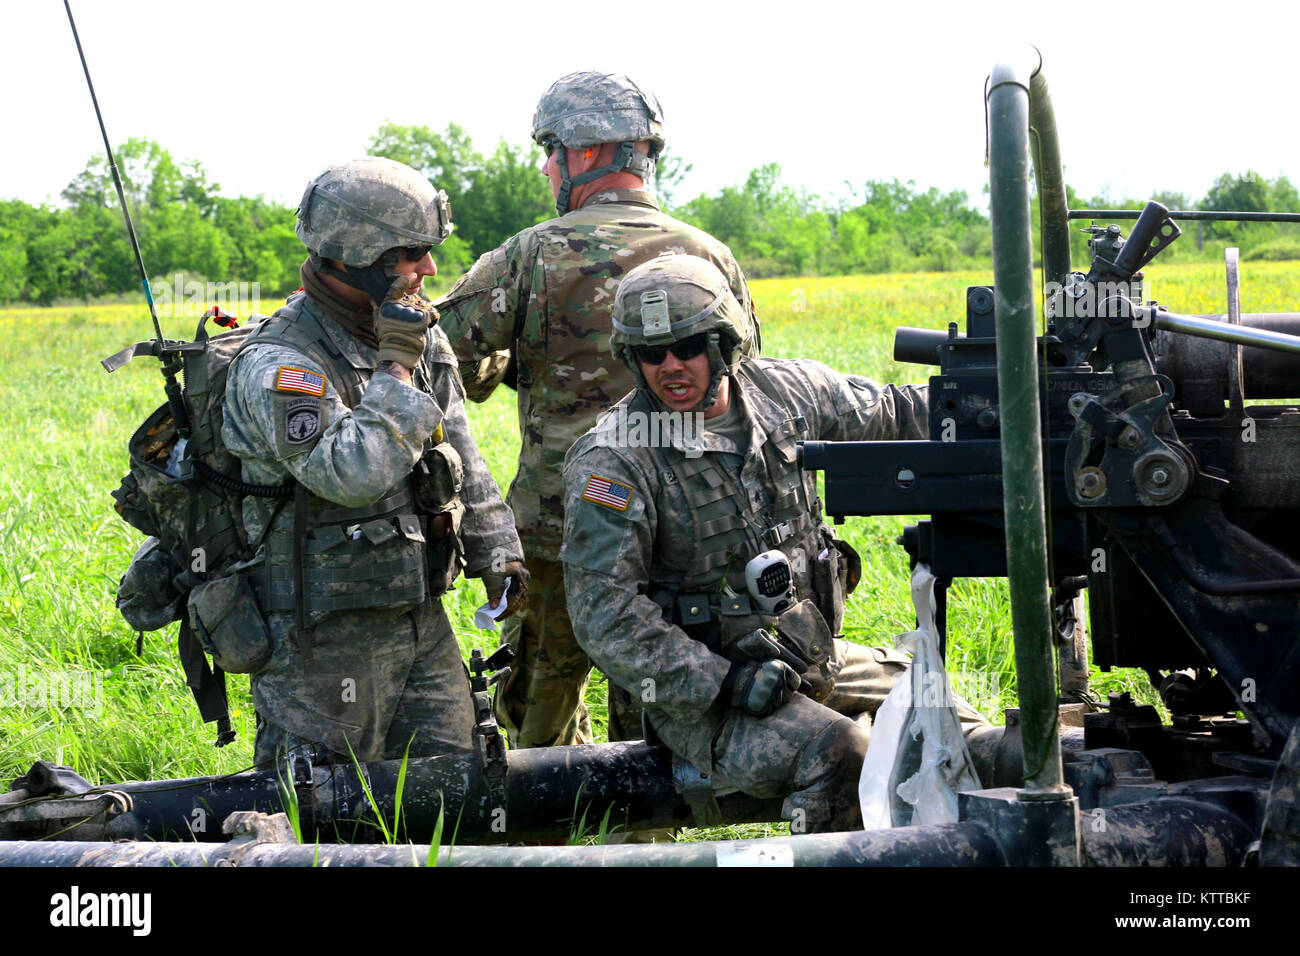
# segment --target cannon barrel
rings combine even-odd
[[[693,775],[665,748],[637,742],[508,751],[504,774],[485,772],[478,756],[469,754],[409,759],[402,777],[402,761],[320,765],[298,770],[296,783],[275,770],[219,776],[122,783],[93,787],[70,771],[41,763],[15,784],[25,799],[0,804],[0,837],[45,836],[58,829],[63,840],[222,840],[221,822],[238,810],[274,813],[292,808],[300,819],[304,837],[368,842],[385,838],[376,814],[390,830],[398,819],[403,840],[430,841],[441,816],[448,838],[454,830],[458,844],[564,840],[580,831],[650,829],[720,823],[764,822],[780,819],[781,799],[757,799],[738,792],[713,798],[706,777],[702,803],[683,782]],[[98,797],[125,796],[125,812],[111,812]]]

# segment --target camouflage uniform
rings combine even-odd
[[[410,386],[389,374],[373,374],[378,352],[329,318],[306,293],[300,293],[270,319],[235,361],[228,382],[223,440],[242,461],[243,480],[273,486],[290,476],[302,484],[309,529],[301,542],[308,582],[313,580],[306,640],[295,635],[293,558],[296,501],[279,507],[267,498],[247,497],[244,503],[245,530],[252,542],[273,522],[250,573],[272,640],[272,658],[251,680],[259,721],[256,750],[259,764],[272,758],[277,748],[310,741],[362,760],[400,757],[409,745],[412,756],[471,750],[472,706],[460,650],[438,597],[445,583],[433,580],[431,519],[419,515],[410,498],[412,466],[439,441],[450,443],[463,463],[461,540],[465,565],[471,573],[522,555],[512,520],[470,434],[453,353],[435,326]],[[324,351],[330,360],[276,342],[276,332],[313,323],[324,333]]]
[[[882,386],[858,376],[844,376],[813,360],[745,359],[730,374],[730,397],[748,423],[748,447],[706,428],[702,445],[688,446],[679,433],[660,446],[629,447],[605,421],[574,444],[565,463],[566,515],[563,552],[569,608],[581,646],[614,683],[645,701],[649,725],[667,746],[700,770],[758,797],[786,796],[785,815],[812,828],[850,826],[857,815],[857,782],[870,720],[908,661],[893,649],[859,647],[836,639],[813,693],[821,702],[801,693],[762,719],[733,706],[720,692],[733,662],[747,659],[731,642],[765,622],[750,606],[742,571],[749,557],[775,547],[789,555],[796,598],[812,598],[834,634],[842,622],[844,578],[837,563],[844,559],[823,519],[814,474],[800,472],[795,459],[796,441],[921,439],[927,437],[927,388]],[[639,389],[606,415],[655,411],[648,390]]]
[[[635,386],[632,374],[609,354],[610,313],[619,280],[630,268],[668,251],[708,258],[723,271],[736,297],[752,315],[750,295],[741,270],[724,243],[661,212],[648,191],[622,188],[595,193],[580,209],[525,230],[482,258],[437,304],[471,397],[484,401],[501,378],[484,377],[501,351],[512,350],[516,366],[521,449],[518,469],[507,499],[515,514],[532,578],[526,611],[505,624],[504,640],[516,650],[517,660],[510,681],[498,689],[497,720],[510,731],[513,747],[591,743],[592,735],[583,698],[591,662],[575,641],[566,608],[559,553],[564,523],[564,500],[561,473],[565,452],[605,409]]]

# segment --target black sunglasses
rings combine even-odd
[[[429,245],[415,245],[401,248],[402,253],[406,260],[412,262],[418,262],[431,252],[433,246]]]
[[[707,333],[700,333],[666,347],[637,346],[633,348],[633,353],[638,362],[653,366],[662,365],[670,351],[679,360],[685,362],[703,353],[708,348]]]

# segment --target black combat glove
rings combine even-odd
[[[378,362],[392,361],[413,370],[424,354],[428,327],[437,317],[436,310],[417,297],[406,295],[412,281],[412,276],[403,274],[396,277],[391,284],[386,299],[374,308],[374,325],[379,345]]]
[[[490,570],[480,575],[492,608],[497,607],[505,588],[505,579],[509,577],[513,578],[511,590],[507,600],[507,609],[497,620],[502,620],[516,612],[526,596],[531,575],[521,561],[512,561],[504,564],[499,571]]]
[[[771,659],[763,661],[746,661],[733,663],[723,683],[720,696],[725,701],[749,714],[759,717],[766,717],[790,701],[796,695],[802,679],[794,669],[779,659]]]

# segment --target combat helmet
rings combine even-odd
[[[569,74],[556,81],[540,99],[533,120],[532,139],[546,149],[559,151],[555,159],[561,178],[561,187],[556,199],[557,212],[562,216],[568,211],[571,188],[625,169],[648,181],[653,176],[657,157],[664,147],[662,110],[656,97],[644,91],[626,75],[583,71]],[[610,164],[570,178],[565,149],[599,145],[605,143],[619,143],[619,150]],[[637,152],[635,143],[642,140],[650,140],[652,150],[648,156]]]
[[[434,246],[443,242],[452,231],[450,204],[446,192],[435,188],[422,174],[404,164],[380,157],[365,157],[327,167],[309,183],[298,206],[296,232],[313,256],[312,266],[376,297],[391,264],[378,262],[385,252],[399,247]],[[326,265],[324,259],[340,261],[349,267],[347,274]]]
[[[642,390],[650,391],[634,351],[639,347],[663,348],[697,335],[705,334],[712,381],[701,406],[705,410],[714,404],[723,376],[736,373],[742,354],[757,354],[757,334],[751,316],[735,297],[724,274],[710,261],[694,255],[663,254],[630,270],[618,286],[612,316],[611,350],[615,358],[629,367]]]

